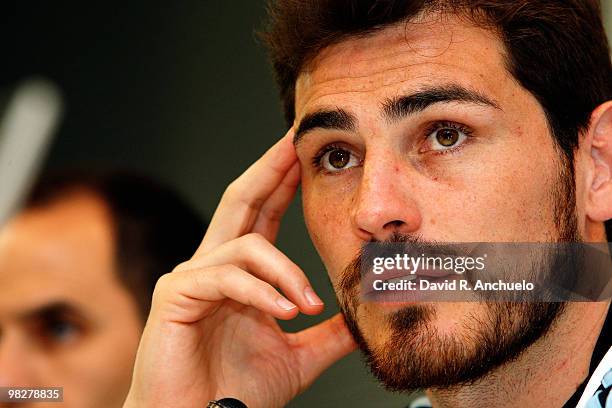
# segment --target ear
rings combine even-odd
[[[594,110],[591,116],[591,120],[586,140],[590,147],[590,156],[592,163],[589,170],[593,173],[588,177],[589,183],[587,192],[586,215],[592,220],[598,222],[602,222],[612,218],[612,101],[608,101]]]

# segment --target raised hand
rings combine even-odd
[[[154,293],[151,311],[143,334],[136,361],[132,385],[124,407],[162,408],[177,407],[204,407],[211,398],[235,397],[245,402],[250,408],[282,406],[306,388],[331,364],[356,348],[341,315],[298,333],[284,333],[275,319],[292,319],[300,312],[312,315],[322,312],[323,304],[316,295],[303,271],[273,245],[284,213],[294,196],[300,179],[299,166],[292,142],[293,133],[290,131],[226,189],[203,241],[191,260],[183,263],[159,280]]]

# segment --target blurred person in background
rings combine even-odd
[[[191,256],[205,230],[204,222],[176,193],[142,177],[125,173],[65,172],[44,178],[33,189],[22,211],[0,229],[0,386],[29,387],[64,387],[64,403],[33,403],[35,407],[58,406],[81,408],[108,408],[121,406],[129,387],[134,357],[149,309],[154,286],[160,276]],[[19,407],[27,407],[31,403],[19,403]],[[0,402],[0,408],[11,406]]]

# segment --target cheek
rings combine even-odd
[[[462,185],[455,197],[460,199],[454,203],[461,209],[461,217],[454,221],[465,223],[463,235],[472,240],[476,237],[486,241],[511,241],[522,240],[526,241],[547,239],[553,234],[554,224],[552,220],[553,215],[552,190],[557,182],[555,175],[556,163],[552,146],[545,150],[541,144],[537,150],[526,144],[520,147],[496,149],[495,154],[483,155],[483,159],[471,169],[463,171]],[[450,194],[449,199],[454,195]]]
[[[111,287],[105,286],[100,292],[95,309],[89,309],[90,314],[95,316],[95,321],[91,323],[95,328],[83,337],[78,345],[65,351],[58,362],[61,366],[66,382],[66,392],[83,401],[96,401],[102,406],[121,406],[119,400],[125,397],[129,388],[134,361],[143,325],[137,311],[136,304],[127,290],[114,285]],[[84,403],[73,406],[98,406]]]
[[[67,382],[66,386],[67,392],[74,394],[74,400],[79,399],[81,403],[73,406],[97,406],[92,403],[96,403],[102,406],[118,406],[128,393],[140,332],[138,326],[119,323],[107,328],[102,332],[92,336],[80,350],[71,355],[65,365],[67,373],[65,377]]]
[[[587,219],[587,214],[586,205],[589,195],[590,186],[588,183],[588,174],[589,164],[591,161],[590,151],[585,150],[583,143],[575,156],[575,179],[576,187],[575,191],[576,197],[576,214],[579,221],[578,229],[583,236],[586,232],[585,227],[585,222]],[[592,240],[596,240],[596,238],[592,238]]]
[[[306,225],[311,239],[315,247],[327,269],[332,276],[349,262],[356,253],[350,250],[355,239],[351,233],[350,218],[350,197],[346,191],[330,194],[329,188],[316,187],[312,181],[302,181],[302,204]]]
[[[338,207],[334,205],[330,205],[330,200],[326,196],[316,189],[303,186],[303,194],[302,192],[304,213],[307,228],[311,238],[318,252],[323,256],[329,249],[328,245],[330,235],[335,234],[338,226],[342,221],[339,216]]]

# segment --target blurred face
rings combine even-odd
[[[129,387],[133,363],[142,325],[138,315],[136,303],[117,278],[114,267],[113,238],[110,218],[104,205],[98,198],[86,193],[76,193],[42,208],[25,211],[0,230],[0,386],[51,386],[64,387],[64,406],[77,408],[100,407],[120,407]],[[45,403],[36,403],[31,406],[44,407]],[[46,403],[51,407],[58,403]],[[18,404],[25,408],[29,404]]]
[[[365,242],[402,240],[426,244],[436,242],[544,242],[575,238],[580,226],[572,222],[581,211],[581,203],[566,209],[568,182],[562,175],[562,164],[539,102],[516,82],[505,68],[503,45],[493,33],[471,26],[455,16],[439,17],[393,26],[366,37],[350,39],[324,49],[301,74],[296,85],[296,149],[301,163],[303,207],[309,233],[329,273],[348,324],[369,360],[376,375],[393,389],[452,385],[477,378],[512,357],[544,333],[561,309],[561,304],[412,303],[362,303],[354,260]],[[558,223],[559,215],[568,222]]]

